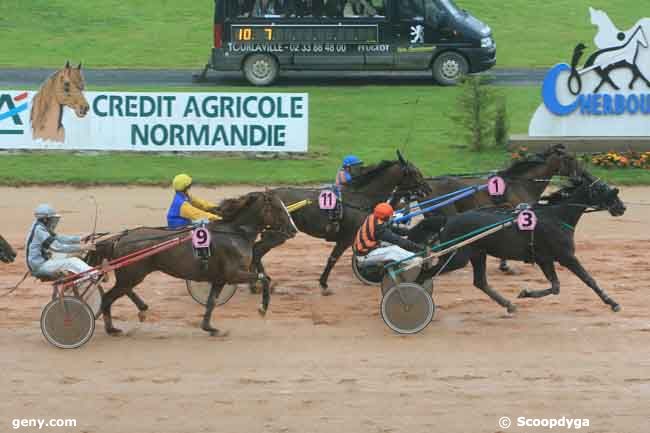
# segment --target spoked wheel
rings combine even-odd
[[[189,293],[196,302],[202,305],[206,305],[211,288],[211,283],[207,282],[201,282],[186,280],[186,286]],[[219,295],[216,300],[216,305],[219,306],[226,304],[233,296],[236,293],[238,285],[236,284],[226,284]]]
[[[56,299],[48,303],[43,310],[40,321],[42,332],[47,341],[59,348],[67,349],[78,348],[90,340],[94,333],[95,325],[95,319],[94,314],[90,307],[83,301],[75,297],[69,296],[64,296],[63,299]]]
[[[354,275],[362,282],[367,285],[375,285],[380,284],[382,280],[384,275],[384,269],[383,264],[379,264],[371,265],[360,266],[358,259],[354,254],[352,257],[352,267]]]
[[[381,314],[386,325],[394,331],[400,334],[414,334],[420,332],[432,321],[435,310],[435,306],[431,297],[423,288],[416,284],[412,283],[401,283],[389,289],[383,297],[381,303]]]
[[[417,279],[421,272],[422,266],[415,266],[415,267],[399,273],[396,276],[396,280],[393,280],[390,275],[386,272],[383,278],[381,283],[382,295],[386,296],[386,294],[390,289],[398,284],[403,283],[414,283]],[[432,288],[431,286],[430,295],[432,292]]]

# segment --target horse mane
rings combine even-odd
[[[558,190],[540,198],[540,201],[544,202],[548,205],[555,205],[565,201],[569,198],[573,197],[577,192],[589,182],[589,179],[585,178],[570,178],[570,184],[564,186]]]
[[[383,160],[375,165],[370,165],[366,167],[364,171],[359,175],[353,177],[349,185],[353,187],[362,187],[366,185],[375,178],[382,173],[387,169],[399,162],[397,161],[387,160]]]
[[[544,152],[528,155],[523,159],[513,161],[509,167],[499,172],[501,175],[510,176],[518,176],[522,175],[532,168],[546,163],[548,158],[554,154],[566,154],[567,148],[562,144],[557,144],[548,147]]]
[[[261,192],[252,192],[236,198],[224,199],[217,208],[217,213],[222,217],[225,222],[231,221],[237,217],[241,211],[247,208],[255,200],[260,196]]]
[[[510,166],[500,172],[500,175],[506,176],[518,176],[522,175],[532,168],[543,164],[546,162],[545,157],[541,154],[534,154],[523,159],[517,160],[512,162]]]
[[[50,75],[41,86],[32,100],[32,107],[30,113],[30,118],[32,130],[40,129],[42,122],[46,119],[46,115],[50,107],[50,101],[55,99],[55,86],[53,85],[56,79],[63,70],[59,70]]]

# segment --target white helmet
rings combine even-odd
[[[57,218],[61,216],[56,213],[56,212],[53,207],[52,207],[48,204],[41,204],[39,205],[38,205],[34,212],[35,217],[38,218]]]

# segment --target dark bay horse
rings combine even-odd
[[[554,145],[544,152],[529,155],[523,159],[515,161],[507,168],[496,173],[504,179],[506,183],[505,195],[499,198],[498,205],[513,207],[521,203],[537,203],[553,176],[575,176],[581,173],[580,163],[573,154],[568,153],[563,145]],[[479,177],[462,177],[445,176],[429,179],[428,183],[432,190],[431,198],[450,193],[471,185],[485,184],[488,179]],[[493,206],[495,201],[485,189],[441,209],[436,213],[449,216],[486,206]],[[505,272],[510,271],[504,259],[499,268]]]
[[[462,268],[470,261],[473,267],[474,285],[510,312],[514,312],[517,307],[489,286],[486,276],[486,255],[512,260],[524,261],[537,264],[551,284],[550,289],[533,291],[523,290],[518,297],[540,297],[559,293],[560,285],[553,263],[558,262],[576,275],[598,295],[614,311],[620,311],[620,306],[603,291],[583,267],[575,254],[574,230],[583,214],[590,208],[596,210],[608,210],[612,216],[622,216],[626,210],[625,206],[618,196],[619,190],[611,187],[584,171],[581,177],[571,179],[572,184],[554,193],[545,199],[546,203],[538,204],[532,207],[538,219],[535,231],[520,231],[515,224],[459,249],[455,254],[451,253],[441,257],[436,265],[420,274],[417,282],[422,282],[436,274],[450,260],[442,272],[447,272]],[[449,218],[440,235],[440,242],[452,240],[475,230],[503,221],[513,214],[502,209],[492,208],[469,211]]]
[[[185,242],[177,246],[115,271],[115,286],[102,297],[102,309],[106,332],[110,334],[121,333],[112,323],[111,306],[115,300],[128,294],[141,311],[147,307],[132,290],[144,280],[147,275],[155,271],[160,271],[177,278],[196,281],[207,281],[212,284],[201,328],[214,336],[221,333],[210,324],[215,302],[225,284],[248,283],[258,278],[257,273],[250,271],[254,244],[260,232],[271,231],[284,239],[294,237],[297,230],[286,208],[280,199],[273,192],[253,192],[236,199],[225,199],[218,208],[218,213],[223,217],[222,221],[210,223],[212,256],[204,263],[195,258],[191,242]],[[109,259],[123,256],[179,236],[186,236],[191,229],[171,230],[164,228],[137,228],[98,243],[96,251],[89,260],[96,264],[105,258]],[[268,281],[264,281],[263,300],[260,310],[261,315],[265,313],[269,302]]]
[[[328,277],[340,257],[351,245],[358,229],[377,203],[389,200],[396,202],[404,196],[423,196],[431,192],[420,171],[411,163],[406,161],[398,151],[398,159],[394,161],[383,161],[378,164],[365,167],[360,175],[353,178],[351,183],[342,187],[343,218],[339,225],[340,229],[336,235],[335,244],[319,280],[322,295],[328,295],[333,292],[328,288]],[[299,230],[313,237],[326,239],[326,228],[329,222],[328,214],[319,208],[318,197],[323,188],[281,188],[273,190],[286,205],[309,199],[312,203],[292,213],[293,218]],[[267,252],[281,244],[286,240],[273,233],[264,233],[256,246],[254,262],[259,273],[266,275],[261,260]]]
[[[15,260],[16,254],[10,244],[0,235],[0,261],[7,263],[11,263]]]

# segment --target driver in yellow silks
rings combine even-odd
[[[192,178],[186,174],[179,174],[174,178],[172,183],[175,193],[172,203],[167,214],[167,219],[169,228],[179,228],[188,225],[197,220],[207,220],[212,221],[221,220],[220,216],[215,213],[216,205],[204,200],[190,194],[189,190],[192,185]]]

